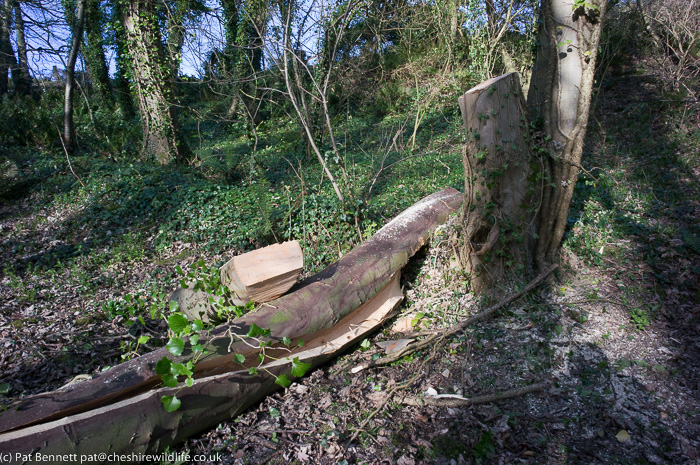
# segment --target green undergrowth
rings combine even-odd
[[[283,118],[259,125],[257,148],[243,125],[214,126],[192,145],[198,157],[190,166],[164,167],[138,160],[138,155],[111,157],[81,150],[70,156],[70,166],[62,149],[47,147],[40,152],[21,147],[5,150],[0,156],[19,168],[19,178],[34,180],[19,198],[0,200],[7,206],[20,202],[27,207],[14,219],[12,229],[3,231],[2,252],[8,259],[0,273],[14,284],[13,293],[23,302],[32,303],[37,292],[53,285],[78,289],[91,310],[111,319],[119,317],[132,325],[150,317],[154,305],[167,310],[166,295],[180,284],[174,267],[203,258],[213,275],[226,257],[276,242],[299,239],[305,253],[305,273],[317,272],[372,235],[391,218],[424,196],[448,186],[460,188],[463,183],[458,144],[460,127],[457,110],[437,108],[424,119],[414,151],[407,148],[401,140],[408,139],[410,115],[339,117],[337,133],[344,159],[332,160],[328,140],[324,147],[331,169],[337,174],[342,163],[351,184],[343,186],[347,202],[339,202],[314,156],[308,154],[294,122]],[[104,301],[97,297],[100,289],[109,289],[112,297]],[[44,300],[52,298],[50,292],[42,292]],[[396,136],[396,144],[386,144]]]
[[[659,306],[657,293],[670,286],[681,288],[692,286],[692,278],[680,278],[681,271],[669,266],[669,257],[676,256],[680,259],[694,259],[700,234],[696,214],[700,191],[695,174],[700,156],[700,131],[697,125],[697,105],[688,105],[681,95],[660,96],[656,94],[631,96],[612,85],[599,98],[600,105],[590,125],[584,163],[586,170],[579,177],[569,217],[569,228],[564,244],[589,264],[611,271],[629,311],[632,323],[639,329],[647,327],[656,315]],[[697,275],[700,269],[689,270]]]

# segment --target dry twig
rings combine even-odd
[[[383,358],[356,367],[351,370],[355,374],[364,369],[387,365],[401,359],[406,355],[417,351],[431,344],[437,339],[441,341],[450,336],[470,326],[487,318],[502,308],[530,292],[540,284],[559,266],[553,265],[528,284],[523,290],[510,296],[491,307],[481,312],[454,325],[446,330],[431,335],[425,339],[417,342],[408,346],[402,350]]]
[[[512,389],[499,393],[479,396],[468,398],[458,396],[417,397],[405,397],[400,402],[405,405],[420,406],[431,405],[441,407],[453,407],[474,405],[494,402],[502,400],[521,396],[530,393],[543,390],[549,386],[549,382],[541,382],[526,386]]]

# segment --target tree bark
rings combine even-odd
[[[142,151],[144,155],[154,155],[159,163],[166,164],[176,161],[181,163],[185,162],[189,153],[189,149],[182,138],[178,122],[176,109],[173,103],[174,94],[170,63],[166,58],[153,2],[146,0],[126,0],[121,8],[130,58],[130,71],[133,88],[139,103],[143,135],[143,146]]]
[[[534,66],[528,98],[529,119],[544,130],[545,136],[543,143],[548,152],[543,161],[543,191],[537,227],[538,240],[535,258],[538,268],[544,269],[548,263],[555,262],[566,227],[569,208],[578,176],[589,113],[598,46],[607,3],[602,0],[592,0],[575,9],[573,0],[542,0],[540,14],[542,19],[539,34],[540,45]]]
[[[467,136],[467,143],[463,156],[465,175],[465,201],[463,213],[460,262],[470,277],[472,291],[479,292],[491,288],[505,276],[506,271],[522,271],[531,265],[533,244],[531,227],[535,213],[532,204],[534,189],[528,178],[531,163],[524,101],[517,73],[510,73],[484,82],[465,93],[459,100]]]
[[[17,47],[18,65],[20,74],[18,80],[15,84],[17,92],[24,95],[30,94],[32,90],[32,77],[29,70],[27,54],[27,49],[25,37],[25,33],[24,20],[22,14],[21,5],[20,1],[16,1],[14,6],[15,20],[15,27]]]
[[[76,138],[73,117],[73,94],[75,82],[74,75],[75,66],[83,34],[86,0],[78,0],[75,22],[72,26],[72,43],[65,72],[64,103],[64,119],[63,142],[67,150],[72,150]]]
[[[321,272],[309,278],[292,292],[229,324],[217,327],[208,334],[202,333],[200,338],[208,353],[196,366],[195,378],[203,380],[212,377],[215,383],[241,382],[235,385],[225,384],[216,393],[223,395],[224,391],[253,390],[262,386],[246,384],[246,377],[236,376],[229,378],[230,373],[241,369],[232,359],[231,353],[251,354],[249,341],[232,341],[230,334],[246,334],[253,324],[271,331],[271,342],[277,344],[284,338],[308,341],[316,339],[374,297],[388,284],[413,254],[425,244],[431,229],[446,220],[448,215],[458,211],[463,201],[463,195],[454,189],[447,189],[425,198],[388,223],[370,239]],[[91,411],[97,412],[111,404],[144,395],[160,384],[160,379],[155,371],[155,364],[170,352],[163,348],[113,367],[90,380],[68,386],[60,390],[31,398],[9,408],[0,417],[0,431],[9,431],[17,429]],[[193,402],[190,406],[183,397],[183,408],[191,412],[200,409],[204,412],[218,402],[225,402],[225,397],[204,396],[201,403],[197,403],[197,387],[184,391]],[[162,428],[171,429],[169,417],[160,414],[161,406],[157,397],[152,397],[150,409],[166,421]],[[142,413],[142,409],[130,409],[128,425],[139,424]],[[2,434],[0,438],[0,448],[6,451],[3,440],[9,436]],[[181,362],[186,359],[181,357],[174,360]],[[80,447],[91,447],[81,442]]]

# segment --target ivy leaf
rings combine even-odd
[[[204,327],[204,324],[201,319],[197,319],[192,323],[191,327],[193,332],[197,332],[201,331]]]
[[[143,344],[147,343],[150,339],[150,337],[145,335],[143,335],[139,337],[137,341],[138,343],[139,344]]]
[[[243,364],[245,361],[245,356],[241,354],[234,354],[233,357],[235,362],[241,364]]]
[[[288,347],[290,346],[292,342],[291,339],[285,336],[284,338],[283,336],[283,344]]]
[[[299,359],[299,357],[294,357],[292,364],[292,368],[291,372],[292,376],[299,378],[303,376],[307,372],[310,367],[311,369],[311,364],[302,362]]]
[[[281,386],[285,389],[291,385],[291,381],[289,379],[286,374],[281,374],[275,381],[275,383]]]
[[[172,374],[177,374],[185,376],[189,376],[188,377],[192,375],[192,371],[184,364],[180,363],[173,363],[170,370],[176,372]]]
[[[194,381],[192,377],[188,377],[185,381],[186,386],[188,387],[192,387],[194,383]]]
[[[194,346],[198,344],[199,336],[198,334],[193,334],[195,335],[190,336],[189,340],[191,345]]]
[[[168,317],[168,325],[174,333],[179,334],[188,326],[188,320],[183,314],[179,313],[174,313]]]
[[[173,412],[179,409],[181,405],[181,401],[175,396],[162,396],[161,400],[167,412]]]
[[[165,345],[168,351],[175,356],[179,356],[184,352],[185,341],[181,338],[173,338]]]
[[[178,382],[177,377],[170,373],[167,373],[161,376],[161,380],[162,380],[164,385],[172,388],[177,386]]]
[[[251,367],[250,369],[249,367],[248,374],[251,375],[256,375],[260,372],[259,371],[257,367]]]
[[[177,311],[179,307],[179,303],[176,301],[170,301],[169,306],[170,312],[175,312]]]
[[[269,329],[267,330],[260,327],[254,323],[253,323],[250,328],[247,334],[248,337],[254,338],[262,335],[265,336],[269,336],[270,332]]]
[[[159,375],[163,375],[170,372],[171,360],[165,356],[157,362],[155,366],[155,372]]]

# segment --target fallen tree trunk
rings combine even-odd
[[[290,365],[292,356],[315,367],[337,355],[349,346],[359,341],[389,318],[403,298],[399,283],[400,272],[373,298],[329,330],[318,334],[302,350],[260,367],[259,374],[251,376],[246,369],[199,379],[182,395],[182,408],[172,413],[165,411],[160,401],[161,396],[175,394],[177,388],[162,388],[153,390],[108,406],[61,419],[0,435],[0,449],[23,463],[48,461],[37,458],[37,454],[59,458],[63,462],[98,462],[121,463],[147,460],[143,455],[156,452],[241,413],[264,397],[280,388],[275,382],[277,376],[285,375],[294,380]]]
[[[460,208],[463,195],[454,189],[447,189],[427,197],[405,211],[385,226],[369,240],[326,269],[297,286],[296,290],[253,313],[200,335],[208,354],[196,366],[195,385],[180,392],[182,414],[170,414],[164,411],[159,398],[170,390],[164,388],[158,389],[160,378],[155,371],[156,362],[169,355],[166,349],[160,349],[117,366],[98,375],[93,379],[68,386],[57,391],[33,397],[9,408],[0,417],[0,447],[2,451],[63,450],[71,443],[74,450],[93,450],[95,438],[88,430],[98,425],[88,420],[96,415],[115,414],[121,423],[117,430],[134,431],[142,421],[154,428],[150,431],[110,450],[117,451],[155,451],[220,422],[223,414],[227,418],[259,399],[258,392],[264,395],[277,387],[273,378],[288,369],[288,364],[269,366],[271,379],[249,377],[233,359],[232,353],[251,354],[256,351],[244,340],[232,340],[231,334],[246,334],[253,324],[271,331],[270,342],[279,344],[283,339],[311,341],[323,340],[324,334],[377,295],[425,242],[431,229]],[[316,355],[309,360],[326,360],[326,355]],[[113,439],[99,440],[102,449]],[[175,361],[187,360],[189,353]]]

